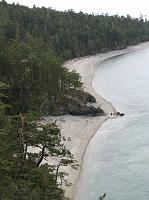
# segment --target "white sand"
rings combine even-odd
[[[96,68],[97,64],[98,64],[111,57],[127,53],[148,47],[149,47],[149,42],[145,42],[140,44],[136,46],[130,46],[128,49],[112,51],[108,53],[104,53],[93,56],[86,57],[72,60],[65,63],[65,67],[66,67],[70,70],[75,70],[80,73],[83,83],[84,81],[85,90],[91,94],[96,98],[97,102],[100,106],[107,114],[106,116],[98,117],[84,117],[65,115],[67,116],[49,117],[44,118],[48,123],[51,119],[53,120],[57,120],[57,124],[60,127],[62,135],[66,137],[66,138],[70,137],[72,141],[64,141],[64,143],[69,149],[72,153],[80,165],[79,170],[75,170],[69,167],[62,169],[69,173],[69,176],[67,177],[67,181],[72,183],[71,187],[62,186],[65,190],[65,196],[73,200],[76,188],[75,188],[78,179],[81,167],[83,156],[89,142],[94,135],[102,124],[102,123],[111,118],[110,113],[116,111],[112,104],[100,96],[93,90],[92,86],[92,82]]]

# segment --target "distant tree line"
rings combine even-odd
[[[36,8],[35,6],[31,9],[27,7],[13,4],[7,4],[4,0],[0,4],[0,26],[1,34],[5,36],[8,40],[12,40],[17,39],[26,43],[32,39],[36,42],[41,43],[50,48],[60,57],[64,59],[68,59],[72,58],[105,51],[116,49],[124,48],[129,45],[136,44],[145,41],[149,39],[149,23],[146,19],[145,22],[142,17],[138,18],[133,18],[127,14],[127,17],[115,15],[116,16],[102,15],[97,15],[85,14],[81,12],[77,13],[71,10],[64,12],[57,11],[50,8]]]

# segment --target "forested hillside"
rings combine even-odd
[[[73,72],[70,74],[66,69],[61,67],[63,61],[71,58],[104,52],[116,49],[126,48],[129,45],[145,41],[149,39],[149,22],[142,19],[134,19],[130,17],[101,15],[97,16],[81,13],[76,13],[72,10],[65,12],[56,11],[49,8],[38,8],[34,7],[31,9],[27,7],[13,4],[7,4],[4,0],[0,4],[0,73],[1,81],[9,85],[10,86],[7,91],[9,104],[13,105],[10,110],[11,113],[20,112],[26,112],[29,110],[37,111],[42,110],[42,103],[50,100],[51,104],[56,101],[57,96],[67,93],[68,89],[78,89],[82,87],[79,75]]]
[[[59,179],[63,180],[64,174],[59,172],[59,167],[70,165],[74,167],[75,163],[71,154],[67,148],[63,145],[59,128],[53,123],[46,126],[36,123],[43,113],[50,114],[48,113],[60,114],[60,108],[63,108],[62,114],[67,112],[67,106],[62,104],[73,102],[78,94],[77,104],[83,96],[83,102],[91,101],[96,102],[93,97],[83,92],[83,84],[78,73],[74,72],[69,72],[66,68],[62,67],[62,63],[68,59],[112,50],[125,48],[129,45],[149,40],[149,22],[142,19],[134,19],[130,17],[101,15],[92,15],[80,13],[76,13],[72,10],[65,12],[56,11],[49,8],[38,8],[34,7],[31,9],[27,7],[13,4],[8,4],[4,1],[0,1],[0,6],[0,199],[5,200],[29,200],[33,199],[40,200],[63,200],[64,194],[58,181]],[[55,156],[59,158],[57,165],[41,165],[42,161],[48,156]],[[32,153],[27,150],[31,146],[41,149],[38,153]],[[95,113],[99,110],[94,110]],[[73,113],[78,114],[78,112]]]
[[[112,49],[123,48],[131,44],[135,44],[139,42],[145,41],[149,39],[149,22],[144,22],[142,18],[136,19],[130,17],[129,15],[126,17],[115,15],[116,16],[100,15],[93,15],[80,13],[76,13],[72,10],[65,12],[61,12],[53,10],[49,8],[37,8],[35,7],[31,9],[27,7],[16,5],[9,5],[4,2],[0,4],[0,17],[1,23],[0,25],[1,31],[7,39],[17,39],[26,42],[30,41],[32,39],[37,40],[39,44],[43,44],[47,47],[52,49],[56,54],[62,58],[67,59],[90,54],[94,54],[98,52],[111,50]]]

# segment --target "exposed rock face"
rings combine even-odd
[[[95,97],[94,97],[88,93],[84,92],[85,91],[73,90],[69,90],[71,91],[64,96],[58,99],[57,100],[54,104],[50,104],[50,103],[46,101],[44,106],[42,106],[42,113],[48,115],[46,114],[55,116],[69,114],[74,115],[78,115],[87,116],[85,115],[92,116],[97,116],[104,115],[104,111],[98,106],[97,107],[96,101]],[[93,105],[95,105],[96,103],[96,106]]]

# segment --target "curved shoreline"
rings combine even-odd
[[[70,70],[76,70],[76,72],[79,72],[81,76],[85,87],[85,91],[90,93],[91,94],[96,98],[97,102],[100,106],[106,113],[107,115],[103,117],[98,117],[98,121],[96,125],[96,130],[93,132],[92,133],[88,139],[87,143],[84,147],[84,150],[82,154],[81,160],[79,160],[80,164],[77,177],[73,183],[73,187],[71,192],[66,189],[66,196],[73,200],[75,199],[75,193],[77,189],[77,184],[80,178],[81,171],[83,163],[83,159],[86,152],[87,147],[91,140],[95,135],[98,130],[103,123],[110,119],[113,119],[110,114],[112,111],[112,113],[116,112],[116,108],[112,105],[113,104],[95,92],[92,85],[93,80],[96,69],[97,66],[103,62],[108,59],[116,56],[121,55],[128,53],[129,50],[127,49],[119,51],[113,51],[108,53],[100,54],[93,56],[92,56],[85,58],[81,58],[77,60],[72,60],[65,63],[65,67],[66,67]],[[86,75],[87,70],[88,62],[89,64],[91,63],[89,70],[89,78],[87,73]],[[86,61],[83,65],[84,68],[85,66],[85,70],[83,69],[82,68],[82,62],[83,62]]]
[[[62,186],[65,191],[65,196],[71,199],[70,200],[74,199],[75,193],[77,189],[77,183],[80,177],[84,154],[85,154],[87,147],[89,143],[94,136],[101,125],[107,120],[112,118],[109,113],[117,111],[112,104],[112,103],[108,101],[95,92],[92,86],[92,83],[96,69],[97,65],[110,58],[120,55],[132,52],[144,48],[149,47],[149,42],[145,42],[138,45],[128,47],[127,49],[111,51],[112,52],[98,54],[94,56],[85,57],[71,60],[66,62],[65,65],[69,70],[76,70],[76,72],[80,73],[86,91],[95,96],[96,100],[99,105],[107,114],[106,116],[96,117],[92,117],[70,116],[70,115],[54,117],[47,117],[45,118],[47,122],[52,118],[57,120],[57,125],[60,127],[62,136],[66,138],[70,137],[72,141],[64,141],[64,143],[69,150],[71,151],[75,158],[78,162],[79,166],[79,170],[75,170],[69,167],[65,168],[62,168],[62,170],[69,174],[66,181],[73,183],[70,187]]]

